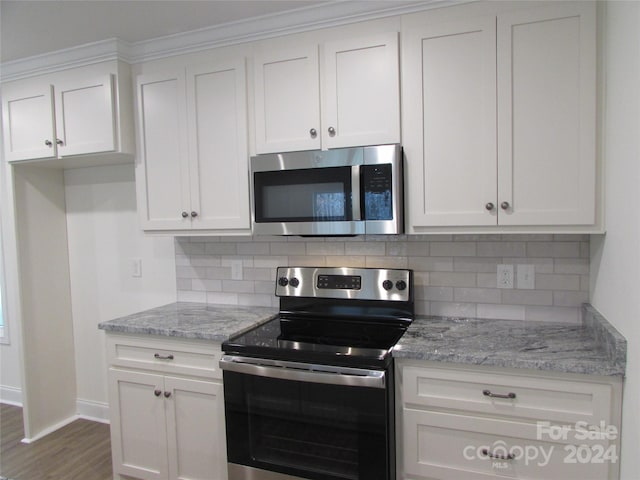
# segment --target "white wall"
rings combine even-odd
[[[176,301],[174,242],[173,237],[149,236],[141,232],[136,211],[134,172],[133,164],[65,170],[65,186],[76,371],[78,413],[89,417],[100,418],[106,415],[107,393],[106,375],[107,369],[104,344],[104,332],[96,328],[99,322]],[[140,258],[142,262],[142,277],[134,278],[131,274],[131,258]]]
[[[0,204],[2,224],[2,239],[4,258],[6,297],[4,301],[5,312],[6,316],[4,320],[7,327],[7,335],[4,340],[9,343],[0,343],[0,401],[7,403],[22,404],[22,394],[20,341],[20,329],[16,322],[20,307],[18,299],[17,274],[18,269],[17,262],[14,221],[13,197],[11,167],[1,157],[0,172]]]
[[[640,2],[611,1],[606,3],[607,13],[605,24],[605,74],[604,159],[606,167],[605,201],[607,230],[606,236],[592,237],[591,282],[591,303],[628,339],[627,367],[624,391],[622,431],[621,478],[627,480],[640,479],[640,457],[637,452],[640,441],[640,417],[637,412],[640,405],[640,213],[640,58]]]

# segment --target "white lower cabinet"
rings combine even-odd
[[[614,479],[619,477],[618,463],[622,380],[618,377],[599,377],[479,367],[453,367],[427,362],[400,360],[397,364],[397,406],[398,478],[407,480],[516,478],[521,479]]]
[[[110,358],[109,379],[109,392],[111,416],[111,431],[114,478],[149,480],[154,479],[227,480],[227,470],[223,387],[217,365],[219,358],[219,345],[180,342],[175,345],[170,341],[110,335],[108,341]]]

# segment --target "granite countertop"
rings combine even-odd
[[[98,325],[100,329],[110,332],[157,335],[193,339],[201,339],[222,342],[227,340],[275,317],[278,313],[278,309],[267,307],[237,306],[231,305],[214,305],[201,303],[177,302],[116,319],[103,322]]]
[[[518,368],[597,375],[624,375],[626,363],[626,340],[592,306],[584,305],[582,324],[572,324],[467,318],[417,317],[393,350],[393,357],[473,365]],[[222,342],[274,318],[279,311],[275,308],[178,302],[101,323],[98,328],[110,332],[155,335]]]
[[[517,368],[598,375],[624,375],[626,363],[626,341],[599,313],[589,306],[584,306],[583,311],[584,324],[571,324],[466,318],[420,317],[413,322],[394,349],[393,356],[397,358],[416,359],[461,364]]]

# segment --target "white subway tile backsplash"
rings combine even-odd
[[[580,291],[580,276],[576,275],[558,274],[536,274],[535,281],[536,289],[543,290],[557,290]]]
[[[525,320],[532,321],[549,321],[567,323],[580,323],[580,307],[553,307],[531,306],[525,306]]]
[[[477,306],[477,317],[480,318],[494,319],[509,320],[525,320],[525,307],[517,305],[487,304],[483,304],[479,303]]]
[[[196,245],[201,245],[205,247],[205,253],[209,255],[233,255],[237,254],[237,245],[244,245],[241,243],[232,243],[226,242],[222,243],[212,242],[211,243],[199,244],[193,244]]]
[[[476,255],[476,242],[430,242],[430,255],[434,257],[450,257],[463,256],[470,257]]]
[[[506,290],[502,289],[502,304],[513,305],[549,306],[553,305],[553,292],[541,290]]]
[[[236,247],[237,249],[237,253],[241,255],[270,255],[270,244],[265,242],[261,243],[238,243]]]
[[[477,317],[477,308],[476,304],[441,302],[430,302],[430,314],[433,315],[451,317]]]
[[[526,254],[526,243],[524,242],[500,241],[502,242],[478,242],[477,255],[480,257],[524,257]]]
[[[386,253],[386,244],[383,242],[349,242],[345,244],[345,252],[344,252],[346,256],[353,255],[363,255],[384,256]]]
[[[430,285],[435,286],[469,287],[476,287],[476,275],[473,273],[451,272],[432,272],[430,275]]]
[[[212,303],[207,301],[207,296],[206,292],[194,291],[190,290],[186,291],[182,290],[177,290],[177,300],[180,302],[191,302],[208,303]]]
[[[315,241],[307,243],[307,254],[312,255],[345,255],[345,242],[319,242]]]
[[[578,322],[581,303],[589,301],[589,235],[568,235],[502,234],[472,235],[404,235],[392,236],[378,235],[326,238],[276,237],[177,237],[175,243],[178,300],[228,304],[278,306],[278,300],[273,293],[277,266],[333,266],[407,268],[414,270],[416,310],[419,314],[542,321]],[[498,264],[533,264],[535,269],[535,290],[496,289],[496,269]],[[243,260],[243,280],[231,279],[231,261]]]
[[[482,288],[454,288],[454,302],[473,303],[484,303],[499,304],[501,300],[501,295],[500,290],[496,289]]]
[[[222,291],[222,280],[212,280],[193,279],[191,282],[191,289],[195,291]]]

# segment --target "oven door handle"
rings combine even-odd
[[[219,362],[220,369],[227,371],[264,377],[306,382],[359,387],[386,388],[386,376],[384,371],[302,363],[224,355]]]

